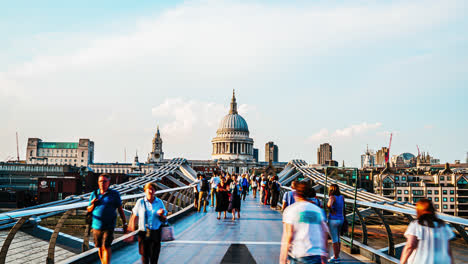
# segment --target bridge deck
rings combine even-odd
[[[163,243],[160,256],[159,263],[278,263],[282,230],[282,217],[280,213],[258,203],[250,195],[241,205],[241,218],[233,221],[229,213],[227,219],[216,220],[216,213],[212,207],[208,208],[208,213],[192,213],[175,224],[176,241]],[[139,256],[136,242],[113,253],[112,258],[112,263],[139,263]],[[342,263],[362,263],[346,254],[341,253]]]

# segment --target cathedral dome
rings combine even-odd
[[[224,117],[219,126],[218,131],[236,131],[249,132],[247,123],[243,117],[238,114],[229,114]]]

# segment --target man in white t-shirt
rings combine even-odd
[[[311,187],[307,182],[299,182],[296,184],[295,199],[295,203],[287,207],[283,214],[283,232],[280,255],[280,264],[286,264],[289,257],[291,263],[304,263],[311,264],[315,263],[319,264],[322,263],[322,259],[326,261],[328,254],[327,248],[328,228],[326,224],[326,220],[320,208],[306,200],[306,195]]]
[[[216,197],[217,188],[220,182],[220,178],[216,175],[215,175],[211,178],[210,182],[211,186],[211,207],[217,206],[216,205],[214,202]],[[217,204],[217,199],[216,202]]]

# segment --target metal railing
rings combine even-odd
[[[394,221],[390,221],[391,218],[396,219],[400,217],[399,223],[406,224],[416,219],[416,212],[414,208],[402,208],[398,206],[366,201],[345,198],[346,208],[346,217],[349,223],[349,229],[347,235],[341,237],[343,242],[347,244],[352,248],[357,247],[363,248],[363,244],[366,251],[372,251],[372,254],[363,254],[380,263],[384,257],[388,263],[398,263],[394,234],[391,227]],[[387,242],[387,246],[384,253],[381,249],[369,247],[369,221],[374,226],[384,226]],[[442,214],[438,214],[439,218],[450,224],[467,243],[465,227],[468,227],[468,219]],[[357,242],[354,240],[357,233],[355,228],[360,225],[360,231],[361,241]],[[289,187],[281,186],[280,196],[281,198],[285,192],[293,190]],[[326,211],[326,200],[324,194],[317,192],[317,197],[324,199],[324,208]],[[402,221],[403,218],[407,221]],[[379,255],[377,258],[375,254]]]
[[[47,257],[44,261],[48,263],[54,263],[54,259],[55,247],[57,243],[57,239],[60,231],[65,221],[71,213],[77,210],[86,208],[89,204],[89,202],[76,202],[71,204],[58,205],[32,209],[0,214],[0,221],[14,221],[14,225],[9,231],[7,236],[3,243],[0,253],[0,264],[6,263],[9,248],[16,234],[26,222],[28,220],[37,223],[37,219],[52,215],[62,214],[56,225],[50,238]],[[162,199],[169,214],[173,214],[186,208],[192,204],[193,190],[193,185],[186,186],[169,189],[160,190],[155,193],[160,199]],[[82,241],[82,251],[85,251],[89,249],[89,242],[90,228],[87,224]],[[121,197],[123,203],[133,202],[145,195],[144,193],[139,193],[137,194],[125,195]],[[85,220],[83,217],[83,225],[85,224]]]

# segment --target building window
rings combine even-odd
[[[450,190],[450,194],[454,194],[454,190]]]
[[[432,194],[432,190],[428,190],[427,192],[428,194]]]
[[[84,151],[82,151],[81,156],[82,157],[84,157]]]
[[[448,208],[447,205],[443,205],[443,209],[447,209]]]
[[[435,195],[438,195],[439,193],[438,189],[437,191],[436,189],[434,192]]]
[[[432,198],[430,197],[426,198],[431,201],[432,201]]]
[[[450,209],[454,209],[454,205],[450,205]]]
[[[449,201],[454,202],[454,198],[453,197],[449,199],[451,200]]]
[[[400,190],[398,190],[397,193],[400,194],[403,192]]]
[[[440,180],[443,181],[444,181],[444,176],[440,176]]]
[[[443,199],[443,202],[447,202],[447,198],[445,196]]]
[[[439,202],[439,198],[437,196],[435,199],[435,202]]]
[[[395,180],[398,181],[399,180],[399,176],[395,176]]]
[[[400,201],[403,199],[400,197],[398,197],[397,200]]]
[[[406,190],[405,189],[404,194],[409,194],[409,192],[410,191]]]
[[[451,176],[447,176],[447,181],[451,181]]]
[[[439,209],[439,205],[437,203],[435,206],[436,209]]]
[[[443,190],[443,194],[446,195],[447,194],[447,190]]]
[[[406,177],[404,176],[402,176],[402,181],[406,181]]]

